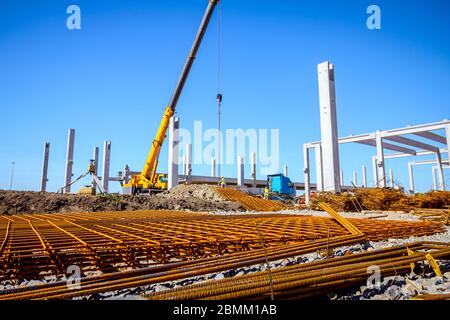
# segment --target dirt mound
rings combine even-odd
[[[42,213],[83,212],[115,211],[136,210],[157,210],[161,209],[170,210],[209,211],[241,211],[243,210],[239,204],[223,200],[211,187],[200,185],[181,185],[170,191],[155,195],[145,195],[137,196],[112,194],[108,195],[88,196],[82,195],[33,192],[9,191],[0,191],[0,214],[8,215],[19,214]]]
[[[415,208],[426,208],[441,209],[450,204],[450,192],[446,191],[436,191],[424,194],[417,194],[413,196],[409,196],[398,190],[388,189],[358,189],[351,193],[347,192],[338,195],[331,193],[317,193],[312,196],[311,205],[312,209],[320,210],[318,207],[319,202],[324,202],[328,204],[335,210],[352,212],[357,211],[360,205],[364,210],[396,210],[409,211]]]

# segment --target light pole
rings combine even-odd
[[[11,191],[13,186],[14,172],[16,162],[11,162],[12,167],[11,170],[11,178],[10,185],[10,189]]]

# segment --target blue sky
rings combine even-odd
[[[39,189],[43,142],[51,141],[48,189],[54,191],[63,185],[65,151],[68,128],[76,128],[74,175],[84,172],[94,146],[101,146],[104,140],[112,140],[112,176],[127,163],[134,169],[141,169],[164,108],[170,97],[206,4],[206,0],[163,1],[49,0],[6,0],[0,2],[0,108],[2,123],[0,127],[0,189],[9,189],[11,161],[17,162],[14,183],[16,189],[35,190]],[[222,90],[224,97],[222,122],[224,128],[280,129],[281,165],[288,164],[292,180],[303,181],[302,143],[320,140],[317,76],[317,64],[327,59],[335,63],[339,132],[340,136],[439,121],[449,117],[450,81],[449,1],[358,0],[294,1],[223,0]],[[184,128],[192,129],[194,120],[202,120],[205,128],[216,127],[217,59],[217,18],[215,14],[177,109]],[[352,145],[341,148],[341,160],[346,182],[365,163],[371,181],[371,157],[375,152],[374,148]],[[366,9],[371,4],[378,4],[382,11],[382,30],[371,31],[366,28]],[[82,30],[66,29],[66,9],[71,3],[81,7]],[[423,191],[431,188],[431,167],[425,166],[416,169],[416,189]],[[387,168],[393,167],[397,181],[407,186],[407,159],[387,162]],[[195,174],[210,174],[209,166],[194,167]],[[160,170],[166,171],[166,148],[161,155]],[[224,175],[235,175],[236,168],[230,166],[223,169]]]

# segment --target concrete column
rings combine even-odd
[[[284,175],[285,177],[289,177],[288,172],[289,174],[288,170],[288,166],[286,164],[284,167]]]
[[[438,152],[436,153],[437,161],[437,172],[439,179],[439,181],[438,190],[443,191],[445,191],[445,184],[443,168],[442,159],[440,152]]]
[[[383,140],[380,133],[378,131],[376,134],[377,161],[377,167],[378,187],[382,188],[386,188],[387,186],[386,181],[385,164],[384,155]]]
[[[434,191],[438,190],[438,185],[437,180],[438,182],[437,175],[437,168],[438,167],[434,166],[432,168],[432,175],[433,183],[433,187],[432,187]]]
[[[372,157],[372,165],[373,171],[374,187],[377,188],[379,187],[378,178],[377,161],[376,155],[375,157]]]
[[[182,162],[183,175],[185,176],[189,175],[187,173],[188,170],[187,169],[187,154],[185,154],[182,159],[183,163]]]
[[[111,141],[106,141],[104,142],[103,153],[103,160],[102,177],[102,181],[101,179],[103,190],[104,188],[105,193],[109,193],[109,180],[110,166],[111,146]]]
[[[99,148],[97,147],[95,147],[93,153],[92,159],[94,162],[95,167],[95,171],[94,174],[98,176],[98,171],[99,153]],[[94,189],[96,189],[96,183],[94,178],[92,178],[91,182]]]
[[[48,164],[49,158],[50,142],[45,142],[44,146],[43,159],[42,167],[41,184],[41,189],[40,187],[41,192],[46,192],[46,187],[48,179]]]
[[[316,177],[317,191],[321,192],[324,190],[323,175],[323,169],[322,152],[322,148],[320,144],[315,147],[315,151],[316,171]]]
[[[335,80],[334,66],[328,60],[318,65],[319,92],[320,110],[321,136],[323,168],[323,185],[324,191],[340,192],[341,188],[341,184],[339,173],[340,168],[338,136],[337,124],[336,105]]]
[[[343,187],[344,183],[344,175],[343,170],[340,170],[340,181]]]
[[[213,158],[211,158],[211,177],[216,177],[216,160]]]
[[[367,180],[367,173],[366,166],[362,166],[362,175],[363,183],[363,187],[366,188],[368,187]]]
[[[256,165],[257,167],[256,160],[256,153],[254,152],[252,152],[250,156],[251,163],[251,178],[253,182],[253,187],[256,187]]]
[[[305,204],[308,205],[310,204],[310,172],[309,149],[305,143],[303,147],[304,161],[304,171],[303,169],[304,175],[305,197]]]
[[[187,146],[186,153],[186,173],[188,177],[188,181],[190,182],[191,181],[192,171],[192,144],[188,144]]]
[[[244,159],[242,156],[238,156],[237,159],[237,184],[239,187],[243,187],[245,185],[244,182]]]
[[[69,129],[68,134],[67,152],[66,157],[66,162],[65,179],[64,186],[67,186],[63,189],[63,193],[70,193],[71,191],[71,186],[68,186],[71,183],[73,174],[73,156],[74,152],[75,134],[75,129]]]
[[[390,188],[394,188],[395,186],[394,176],[393,171],[392,169],[389,169],[390,184]]]
[[[169,150],[168,157],[168,190],[170,190],[178,185],[179,181],[179,174],[178,170],[179,168],[178,164],[179,158],[179,135],[180,121],[178,117],[171,117],[169,125],[169,139],[168,152]]]
[[[358,182],[357,173],[356,171],[354,172],[353,173],[353,184],[356,186],[358,186]]]
[[[408,167],[409,181],[409,193],[411,194],[415,194],[414,180],[413,169],[413,163],[409,162],[411,163],[408,163]]]
[[[447,125],[445,129],[446,135],[447,147],[446,145],[448,152],[448,159],[450,162],[450,125]],[[450,163],[449,164],[450,166]]]

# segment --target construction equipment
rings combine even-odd
[[[267,183],[264,194],[264,198],[271,200],[292,200],[295,198],[296,192],[294,185],[290,179],[282,174],[276,174],[274,175],[268,175],[267,179]]]
[[[105,191],[100,180],[96,174],[96,165],[94,160],[90,160],[90,162],[88,166],[87,174],[91,175],[92,179],[92,183],[91,185],[87,185],[79,189],[78,194],[83,195],[96,195],[97,191],[97,187],[102,195],[106,192]]]
[[[146,192],[150,192],[161,191],[167,189],[167,176],[156,172],[158,164],[158,160],[161,148],[165,139],[170,120],[174,114],[179,99],[195,59],[199,48],[210,21],[215,8],[219,0],[210,0],[205,12],[193,44],[188,56],[173,94],[169,104],[165,110],[164,114],[154,140],[143,169],[140,174],[133,176],[128,183],[123,185],[123,194],[136,194]]]

